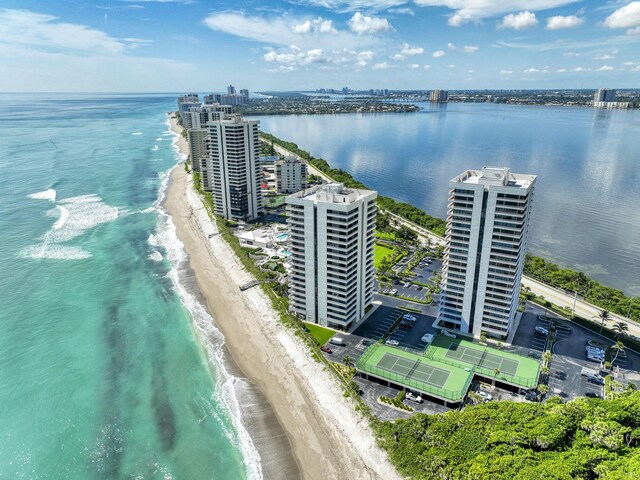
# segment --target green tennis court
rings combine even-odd
[[[477,344],[466,340],[439,335],[432,342],[425,352],[425,357],[435,361],[463,368],[472,368],[475,373],[490,378],[496,378],[501,381],[526,388],[532,388],[537,384],[540,365],[538,361],[508,352]]]
[[[358,370],[374,377],[388,381],[401,386],[450,401],[459,401],[463,399],[471,382],[473,373],[457,367],[444,364],[413,353],[379,344],[374,344],[368,348],[358,360],[356,365]]]
[[[446,357],[460,360],[463,362],[493,370],[497,369],[501,372],[508,375],[515,375],[518,369],[519,362],[496,354],[490,353],[488,349],[482,351],[466,347],[458,343],[452,343],[446,353]]]
[[[440,388],[444,386],[450,374],[450,372],[422,363],[420,358],[414,361],[402,357],[388,352],[381,357],[376,366],[379,368],[396,374],[414,378],[420,381],[434,386]]]

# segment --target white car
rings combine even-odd
[[[398,346],[399,344],[399,342],[397,340],[389,339],[385,341],[386,346],[387,345],[394,346]]]
[[[448,337],[453,338],[457,338],[455,334],[452,333],[447,330],[441,330],[442,334]]]
[[[435,335],[427,333],[421,339],[421,341],[427,343],[431,343]]]
[[[492,396],[488,393],[480,390],[479,389],[476,393],[483,398],[484,401],[490,401],[492,400]]]
[[[413,394],[412,392],[407,392],[406,395],[406,399],[417,403],[422,403],[423,401],[422,397],[421,396],[417,394]]]
[[[395,289],[391,289],[391,291],[389,293],[392,295],[397,295],[398,291],[398,290],[394,288]]]
[[[403,317],[403,319],[408,321],[410,322],[414,322],[418,319],[416,317],[410,314],[404,314]]]

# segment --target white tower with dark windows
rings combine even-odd
[[[289,249],[291,253],[291,271],[289,281],[289,294],[290,310],[307,321],[327,326],[346,329],[361,320],[373,298],[374,282],[374,270],[373,257],[375,220],[377,208],[375,204],[377,193],[373,191],[347,188],[340,182],[310,188],[287,197],[287,221],[290,228]]]
[[[512,174],[508,168],[485,167],[481,170],[468,170],[451,180],[447,224],[445,257],[443,267],[443,287],[439,307],[438,322],[440,326],[453,329],[479,337],[482,331],[493,337],[506,337],[511,328],[517,311],[521,279],[524,265],[533,192],[536,175]]]

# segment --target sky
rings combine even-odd
[[[208,0],[0,0],[0,92],[220,92],[229,84],[252,91],[333,88],[443,89],[640,88],[640,1],[510,0]]]

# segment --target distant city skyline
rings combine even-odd
[[[230,82],[252,91],[330,88],[447,89],[640,88],[640,1],[579,2],[571,0],[512,0],[505,2],[482,0],[278,0],[269,1],[117,0],[64,2],[60,0],[6,0],[0,10],[0,58],[6,74],[0,77],[0,92],[175,92],[179,91],[224,92]]]

